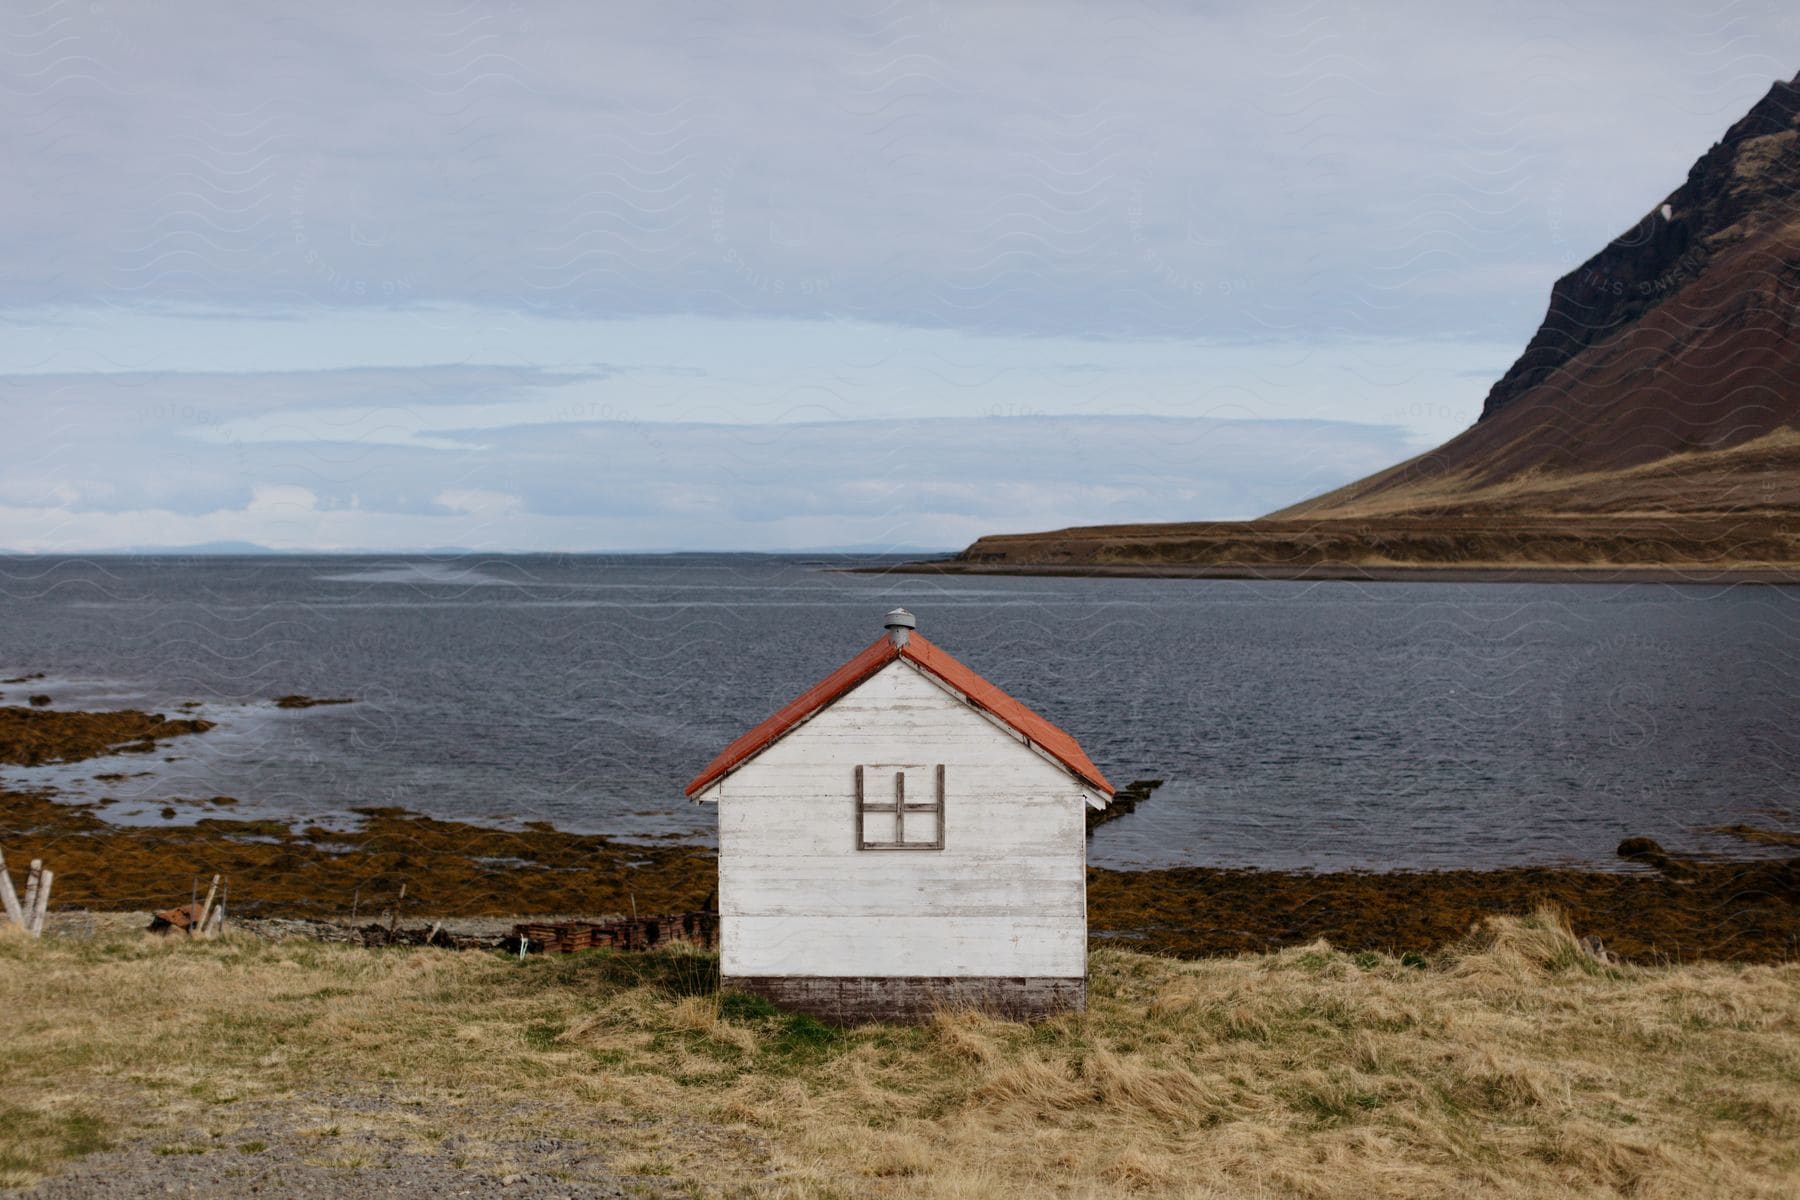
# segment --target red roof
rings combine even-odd
[[[1063,731],[914,631],[900,647],[886,634],[761,723],[730,743],[684,790],[689,797],[695,796],[892,662],[903,657],[965,696],[970,704],[993,715],[1065,767],[1078,778],[1110,796],[1115,790],[1070,734]]]

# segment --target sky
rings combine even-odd
[[[1095,523],[1252,518],[1423,451],[1464,429],[1541,319],[1552,283],[1658,204],[1724,129],[1800,61],[1800,14],[1784,3],[1508,5],[876,2],[826,5],[471,3],[157,5],[59,0],[0,12],[0,549],[55,553],[244,542],[280,549],[562,551],[956,548],[983,534]]]

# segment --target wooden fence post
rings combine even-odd
[[[29,865],[26,889],[23,904],[23,909],[28,928],[32,913],[35,911],[36,894],[42,869],[42,859],[32,859]]]
[[[33,937],[41,937],[54,875],[50,869],[43,869],[40,874],[35,898],[36,906],[29,931]]]
[[[220,884],[221,876],[216,873],[212,878],[206,898],[197,915],[189,926],[190,933],[198,933],[204,935],[207,931],[207,924]]]
[[[26,925],[22,909],[6,867],[3,853],[0,853],[0,903],[3,903],[5,914],[12,922],[22,928]]]

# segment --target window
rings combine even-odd
[[[944,845],[945,768],[941,763],[933,768],[920,765],[859,765],[856,769],[857,840],[859,850],[942,850]]]

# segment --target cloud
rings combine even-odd
[[[1800,26],[1772,10],[1696,15],[1677,6],[1336,7],[943,4],[619,7],[550,0],[515,6],[325,5],[293,20],[266,9],[64,4],[1,19],[0,114],[9,132],[0,186],[0,391],[10,454],[0,481],[0,545],[52,549],[243,539],[284,546],[545,548],[796,547],[852,543],[956,545],[991,530],[1099,521],[1251,516],[1401,459],[1460,430],[1540,318],[1550,284],[1678,185],[1690,161],[1800,56]]]
[[[1072,347],[1058,341],[885,334],[834,343],[825,329],[780,325],[700,372],[607,367],[571,373],[485,366],[285,372],[174,372],[0,376],[12,453],[0,482],[0,547],[58,551],[230,541],[341,549],[464,545],[492,549],[770,549],[855,544],[959,545],[986,531],[1115,520],[1226,518],[1266,512],[1406,457],[1433,423],[1472,418],[1484,385],[1450,377],[1463,358],[1455,346],[1360,343],[1279,350],[1155,344],[1087,348],[1097,357],[1080,372],[1063,371]],[[1360,420],[1320,420],[1335,409]],[[754,420],[717,419],[734,408]]]
[[[184,511],[135,501],[151,488],[127,488],[109,503],[66,504],[53,492],[0,505],[0,546],[31,552],[73,552],[131,546],[247,541],[282,548],[369,550],[442,546],[516,550],[801,549],[849,545],[957,547],[984,533],[1110,521],[1179,520],[1198,514],[1248,517],[1378,468],[1400,455],[1405,440],[1398,428],[1326,422],[1133,417],[1029,416],[745,425],[639,422],[532,424],[482,431],[480,450],[453,457],[390,444],[374,444],[334,475],[293,446],[238,447],[245,459],[209,465],[222,482],[245,470],[253,480],[219,493],[234,498]]]
[[[448,313],[441,328],[422,332],[415,314],[380,312],[356,320],[364,341],[346,346],[343,319],[329,316],[255,323],[256,356],[245,361],[211,329],[176,320],[95,314],[72,336],[61,325],[20,322],[18,343],[54,349],[59,371],[27,372],[1,348],[0,401],[15,406],[34,430],[102,434],[125,423],[179,428],[187,438],[219,444],[377,443],[441,450],[467,449],[445,433],[528,423],[628,420],[776,423],[892,416],[1127,414],[1324,419],[1406,426],[1421,446],[1442,441],[1473,421],[1494,369],[1470,377],[1469,362],[1507,363],[1516,347],[1461,339],[1201,340],[1000,336],[847,322],[686,317],[624,321],[529,318],[510,322],[513,349],[549,366],[446,362],[455,354],[503,354],[504,346],[471,340],[462,331],[494,314]],[[161,371],[78,370],[87,343],[157,348]],[[335,370],[304,369],[335,356],[353,363]]]
[[[248,515],[272,514],[285,518],[316,511],[318,496],[310,489],[293,485],[271,484],[257,484],[252,489],[252,496],[242,511]]]
[[[506,493],[481,489],[444,489],[435,498],[437,504],[455,513],[481,517],[498,517],[515,515],[524,512],[524,502],[517,496]]]
[[[1258,335],[1528,333],[1553,274],[1586,257],[1678,183],[1689,161],[1800,55],[1800,28],[1773,10],[1694,15],[1676,6],[1248,8],[899,3],[862,12],[816,3],[756,10],[565,3],[464,9],[415,4],[324,6],[295,21],[266,10],[63,4],[10,22],[0,87],[14,169],[0,174],[0,244],[9,265],[5,307],[199,305],[228,313],[460,303],[473,308],[607,317],[658,314],[853,318],[892,324],[1069,334]]]

